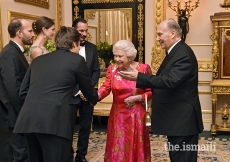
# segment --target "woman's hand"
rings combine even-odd
[[[124,101],[127,105],[131,105],[137,102],[140,102],[142,100],[142,96],[140,95],[137,95],[133,96],[129,96],[128,98],[124,99]]]

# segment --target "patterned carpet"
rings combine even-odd
[[[198,153],[198,162],[230,162],[230,140],[226,138],[221,138],[223,139],[217,138],[213,139],[211,138],[207,138],[201,137],[199,141],[200,150]],[[106,138],[106,133],[104,132],[93,132],[90,134],[90,138],[88,152],[86,159],[90,162],[103,162]],[[167,143],[167,139],[163,136],[158,136],[151,134],[150,133],[151,152],[152,154],[151,161],[158,162],[170,162],[168,152],[165,148],[165,144]],[[75,133],[74,138],[74,144],[73,142],[74,149],[76,149],[76,145],[78,133]],[[215,145],[211,145],[211,143],[213,144]]]

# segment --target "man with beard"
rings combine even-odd
[[[14,128],[16,120],[23,104],[23,101],[19,97],[19,91],[22,81],[27,70],[29,65],[23,53],[25,45],[32,45],[33,41],[34,34],[32,30],[32,24],[26,20],[14,18],[8,26],[8,31],[11,38],[10,42],[4,47],[0,55],[0,117],[0,144],[1,148],[0,155],[0,161],[9,162],[28,162],[28,156],[25,138],[22,135],[13,133],[12,132]]]
[[[87,153],[89,136],[90,134],[90,128],[92,120],[94,107],[87,101],[77,86],[74,91],[73,95],[70,101],[71,115],[71,123],[72,131],[74,134],[74,130],[76,121],[76,116],[78,109],[79,111],[79,116],[80,114],[79,122],[80,128],[78,138],[77,148],[75,162],[87,162],[86,158],[85,157]],[[88,25],[86,20],[79,18],[78,18],[73,22],[72,27],[73,27],[81,34],[80,43],[81,47],[80,48],[79,54],[83,57],[85,58],[87,66],[88,67],[93,86],[97,84],[100,74],[100,68],[98,59],[97,46],[85,40],[87,35],[88,29]],[[72,147],[71,151],[72,150],[70,154],[69,161],[72,162],[73,160],[73,154],[74,152]]]

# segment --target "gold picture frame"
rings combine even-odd
[[[49,9],[49,0],[13,0],[16,2],[20,2],[33,5],[45,8]]]
[[[165,20],[166,16],[166,4],[165,0],[155,0],[154,5],[155,5],[155,9],[154,22],[155,20],[154,27],[155,34],[154,39],[154,45],[152,49],[152,55],[151,66],[153,73],[155,73],[157,72],[160,65],[165,56],[165,50],[162,49],[159,42],[157,41],[156,40],[157,35],[156,34],[156,30],[158,25],[164,20]]]

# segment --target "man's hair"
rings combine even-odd
[[[74,41],[78,46],[78,44],[80,40],[80,36],[79,32],[75,29],[71,27],[62,26],[58,32],[57,33],[55,37],[55,43],[57,48],[66,48],[71,49],[73,47],[72,44]]]
[[[177,34],[178,37],[181,37],[182,35],[182,30],[179,25],[174,19],[170,18],[168,20],[167,18],[167,23],[168,29],[172,31],[173,30],[175,30]]]
[[[127,57],[128,57],[132,59],[132,61],[136,58],[137,50],[135,48],[134,44],[131,42],[127,40],[120,40],[116,42],[113,47],[113,53],[117,50],[122,50],[126,53]]]
[[[76,28],[79,22],[87,24],[87,21],[86,20],[81,18],[78,18],[74,20],[72,26],[72,27]]]
[[[15,38],[16,37],[16,33],[20,30],[24,29],[23,28],[22,24],[21,19],[15,18],[12,20],[11,21],[8,26],[8,32],[11,38]]]
[[[44,28],[49,29],[52,25],[53,27],[54,23],[50,18],[43,16],[40,17],[32,23],[32,26],[34,33],[38,35],[38,33],[39,35],[42,31],[43,26]]]

